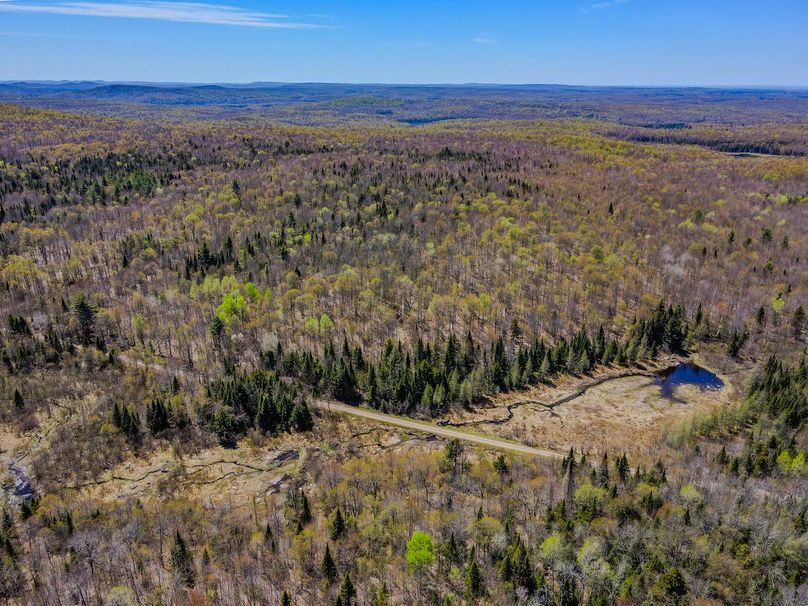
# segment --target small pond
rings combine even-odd
[[[686,362],[661,371],[656,374],[655,381],[661,388],[663,397],[672,398],[676,388],[682,385],[694,385],[703,390],[716,390],[724,387],[724,382],[717,376],[713,373],[691,362]]]

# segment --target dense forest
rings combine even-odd
[[[805,358],[808,332],[808,168],[804,94],[745,93],[521,90],[414,91],[385,88],[354,91],[326,87],[309,107],[292,101],[307,90],[208,91],[114,87],[52,91],[5,85],[0,106],[0,410],[0,597],[6,604],[231,604],[268,605],[529,604],[533,605],[802,604],[808,600],[808,371]],[[428,422],[503,407],[501,398],[650,369],[694,356],[723,373],[732,401],[691,414],[687,423],[660,431],[653,450],[578,446],[544,459],[391,429],[328,410],[331,401]]]

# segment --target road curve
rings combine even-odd
[[[347,414],[357,416],[378,422],[449,438],[456,438],[463,441],[508,451],[551,458],[562,458],[561,454],[553,451],[541,449],[492,437],[477,435],[413,419],[404,418],[361,407],[347,405],[330,401],[317,400],[314,404],[317,408],[326,411]]]

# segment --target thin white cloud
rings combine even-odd
[[[471,40],[476,44],[491,46],[496,44],[496,40],[492,38],[486,34],[479,34]]]
[[[153,0],[137,0],[129,2],[34,2],[11,0],[0,0],[0,12],[9,12],[119,18],[144,19],[191,23],[199,23],[260,28],[289,29],[313,29],[327,27],[319,24],[288,21],[285,15],[263,13],[225,5],[191,2],[177,2]]]
[[[606,1],[594,3],[589,5],[590,9],[598,10],[611,8],[628,2],[631,0],[606,0]]]

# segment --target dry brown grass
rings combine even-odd
[[[693,386],[678,387],[672,399],[664,398],[652,377],[641,374],[626,376],[626,369],[601,369],[588,377],[563,377],[556,385],[535,387],[522,392],[503,394],[492,399],[489,404],[472,412],[456,411],[450,417],[450,423],[466,424],[480,431],[519,441],[537,447],[563,451],[572,447],[585,452],[621,451],[636,453],[656,444],[665,429],[676,425],[690,416],[730,402],[737,390],[730,382],[720,391],[703,391]],[[677,362],[680,358],[664,358],[638,372],[649,373]],[[566,402],[553,406],[555,402],[576,393],[584,387],[613,376],[601,384],[590,387],[582,394]]]

